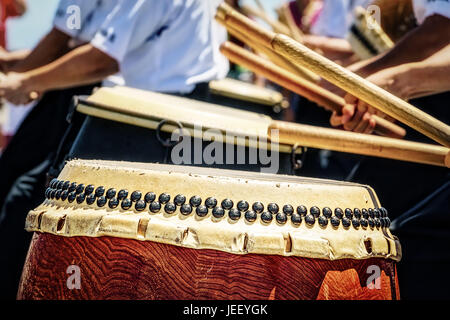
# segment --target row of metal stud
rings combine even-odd
[[[165,213],[172,214],[179,208],[181,214],[188,216],[195,210],[196,216],[206,217],[211,209],[212,216],[219,219],[224,217],[228,210],[228,217],[232,220],[239,220],[243,214],[247,222],[255,222],[259,215],[262,222],[268,224],[272,222],[275,216],[276,223],[285,224],[289,218],[294,225],[300,225],[304,219],[307,225],[312,226],[317,222],[321,227],[325,227],[330,223],[333,227],[337,227],[342,223],[344,228],[378,228],[387,228],[391,225],[385,208],[353,209],[347,208],[343,210],[339,207],[332,210],[327,207],[321,209],[315,205],[308,210],[304,205],[299,205],[295,211],[293,206],[288,204],[283,206],[281,210],[277,203],[268,203],[266,212],[263,202],[254,202],[251,207],[247,201],[243,200],[239,201],[234,209],[234,202],[230,199],[224,199],[218,207],[218,201],[213,197],[208,197],[203,204],[200,196],[192,196],[188,202],[186,196],[179,194],[175,196],[172,203],[170,194],[162,193],[158,196],[153,192],[148,192],[143,196],[142,191],[133,191],[130,195],[127,189],[117,190],[113,188],[105,189],[102,185],[96,188],[91,184],[87,185],[53,179],[45,193],[46,198],[65,201],[81,203],[85,202],[89,205],[97,204],[98,208],[108,205],[109,208],[114,209],[120,206],[124,210],[129,210],[134,206],[135,210],[139,212],[146,210],[147,206],[149,211],[153,213],[159,213],[163,208]]]

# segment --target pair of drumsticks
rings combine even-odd
[[[240,64],[278,84],[291,90],[330,110],[340,112],[345,103],[343,98],[325,90],[307,79],[303,72],[305,68],[371,105],[377,109],[415,129],[443,145],[441,146],[419,143],[384,137],[373,136],[331,129],[320,128],[274,120],[269,129],[279,129],[279,142],[293,145],[298,144],[308,147],[323,148],[338,151],[355,153],[450,167],[450,127],[413,106],[311,50],[287,36],[264,29],[224,3],[219,6],[216,19],[227,28],[229,32],[255,50],[266,55],[272,62],[227,42],[221,46],[221,50],[231,61]],[[377,117],[376,133],[392,137],[403,137],[405,133],[404,129],[388,121]]]

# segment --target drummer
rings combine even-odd
[[[448,288],[450,284],[446,274],[450,268],[450,257],[448,246],[450,239],[450,217],[448,213],[450,194],[450,175],[448,169],[379,159],[367,158],[361,164],[354,176],[354,181],[361,183],[369,183],[376,190],[381,201],[395,219],[391,228],[399,237],[402,242],[403,258],[399,266],[399,278],[403,299],[450,299]],[[430,94],[447,91],[433,96],[410,100],[412,104],[448,124],[450,123],[450,113],[447,107],[450,96],[448,83],[450,16],[450,3],[445,1],[436,1],[414,0],[414,9],[419,26],[408,34],[390,52],[350,68],[404,99],[413,98],[424,93]],[[334,115],[330,121],[336,126],[343,125],[346,130],[370,133],[373,125],[371,117],[375,110],[350,95],[345,97],[349,103],[344,110],[344,116],[340,117]],[[430,142],[428,138],[410,129],[406,139]],[[429,73],[432,69],[434,79],[430,80]],[[439,80],[443,74],[445,81]],[[422,276],[425,269],[427,276]],[[410,90],[404,88],[415,88]]]

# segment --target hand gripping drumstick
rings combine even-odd
[[[222,2],[218,9],[217,15],[232,26],[266,47],[272,49],[289,60],[294,63],[308,68],[325,79],[369,104],[390,116],[404,123],[445,146],[450,147],[450,127],[424,112],[366,80],[307,48],[301,44],[284,35],[277,34],[262,28],[252,21],[234,10],[229,6]]]
[[[324,107],[328,110],[340,113],[345,103],[344,99],[326,90],[315,84],[296,76],[290,72],[279,67],[269,61],[254,54],[229,42],[227,42],[221,45],[221,52],[229,59],[235,63],[239,64],[296,93]],[[382,118],[374,116],[377,124],[375,132],[380,135],[396,138],[403,138],[406,133],[404,129]]]

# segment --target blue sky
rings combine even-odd
[[[13,19],[9,19],[7,31],[8,33],[8,46],[9,50],[25,49],[34,47],[42,36],[46,34],[51,27],[54,13],[59,0],[27,0],[28,6],[28,12],[22,17]],[[275,7],[279,4],[284,2],[287,0],[261,0],[267,11],[273,13],[271,9]],[[254,0],[243,0],[243,3],[254,6],[256,5]]]
[[[8,20],[7,25],[8,46],[10,50],[30,48],[34,47],[41,37],[46,34],[52,25],[53,16],[59,1],[57,0],[27,0],[28,6],[28,11],[23,17],[11,19]]]

